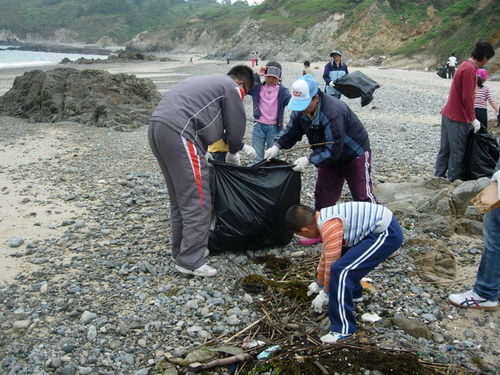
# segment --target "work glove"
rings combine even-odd
[[[309,164],[310,164],[309,159],[308,157],[301,157],[294,161],[294,167],[292,168],[293,170],[301,173],[305,172]]]
[[[497,193],[497,197],[500,201],[500,169],[493,174],[491,181],[493,182],[495,181],[497,182],[497,186],[498,190]]]
[[[319,293],[322,289],[318,284],[317,282],[312,282],[314,283],[309,284],[308,289],[307,296],[311,296],[311,295]]]
[[[229,151],[226,155],[225,161],[228,163],[232,163],[238,165],[242,164],[241,163],[240,157],[239,153],[229,153]]]
[[[209,152],[208,152],[205,154],[205,158],[208,160],[213,160],[213,157],[211,153]]]
[[[335,87],[335,85],[333,81],[330,81],[329,84],[330,87],[333,88]]]
[[[324,306],[328,305],[329,298],[327,294],[322,289],[312,302],[311,306],[315,312],[319,313],[323,312],[323,310]]]
[[[248,158],[253,159],[256,157],[256,150],[251,146],[245,144],[242,149],[241,152],[243,152]]]
[[[272,147],[266,150],[264,155],[264,159],[268,160],[274,158],[279,155],[280,150],[278,146],[277,145],[273,145]]]
[[[474,133],[476,133],[480,130],[481,126],[481,123],[476,119],[475,119],[471,122],[471,126],[472,125],[474,129]]]

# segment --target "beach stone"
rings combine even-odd
[[[392,318],[391,320],[393,324],[397,326],[410,335],[417,338],[422,337],[430,340],[432,336],[426,324],[419,321],[405,318]]]
[[[18,331],[26,330],[30,325],[31,323],[31,321],[27,320],[18,320],[13,323],[12,328],[13,330]]]
[[[24,239],[15,237],[13,239],[12,237],[10,241],[9,242],[9,246],[14,248],[17,247],[21,246],[24,242]]]
[[[97,314],[88,311],[84,311],[81,316],[80,319],[81,322],[85,324],[97,317]]]

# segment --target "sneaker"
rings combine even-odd
[[[186,274],[197,276],[206,277],[211,277],[216,275],[218,271],[214,268],[206,264],[204,264],[198,268],[191,270],[178,265],[175,265],[175,269],[180,272]]]
[[[493,310],[497,309],[498,305],[498,301],[490,301],[483,298],[476,294],[473,289],[472,289],[463,293],[449,295],[448,300],[453,305],[464,308],[470,308],[488,310]]]
[[[335,332],[331,332],[321,337],[320,339],[323,344],[330,344],[345,340],[354,336],[354,334],[343,334]]]
[[[309,246],[313,245],[317,243],[321,243],[322,242],[322,238],[321,237],[313,238],[309,238],[303,237],[299,240],[299,244],[300,244],[304,246]]]
[[[363,297],[359,297],[357,298],[353,298],[353,301],[354,303],[358,303],[363,301]]]

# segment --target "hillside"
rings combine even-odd
[[[393,66],[409,64],[427,66],[443,61],[453,51],[460,58],[467,57],[472,45],[479,40],[490,40],[497,48],[500,44],[499,26],[500,2],[493,0],[426,0],[339,0],[335,1],[313,0],[268,0],[257,6],[249,6],[246,2],[238,1],[231,5],[218,3],[214,0],[118,0],[111,2],[103,0],[78,1],[74,0],[0,0],[3,13],[11,16],[0,18],[0,40],[39,41],[73,43],[96,43],[105,36],[106,43],[124,44],[127,40],[129,47],[149,51],[189,51],[221,55],[230,49],[236,58],[247,58],[250,51],[257,50],[263,58],[272,57],[290,60],[300,60],[305,58],[323,60],[332,48],[341,48],[348,58],[361,60],[389,56]]]

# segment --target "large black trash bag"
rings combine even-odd
[[[224,162],[212,161],[213,184],[212,188],[214,197],[213,208],[215,216],[213,227],[210,231],[208,248],[213,251],[235,251],[254,250],[287,245],[291,241],[293,234],[286,229],[284,222],[285,214],[289,207],[300,202],[301,178],[300,173],[293,171],[292,166],[278,160],[274,160],[269,163],[261,163],[248,167],[238,166]]]
[[[361,97],[361,106],[368,105],[373,99],[373,94],[376,89],[380,87],[378,83],[367,76],[363,73],[359,71],[355,71],[341,77],[334,82],[336,91],[337,90],[347,97],[351,99]]]
[[[478,133],[470,132],[464,162],[464,180],[474,180],[483,177],[491,177],[495,171],[495,167],[500,155],[500,147],[496,139],[488,133]]]
[[[445,67],[447,66],[437,67],[436,73],[439,77],[447,79],[447,69],[449,68]]]

